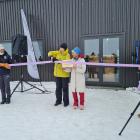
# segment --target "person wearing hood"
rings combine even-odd
[[[72,57],[73,66],[71,70],[71,76],[70,85],[73,96],[74,103],[73,104],[73,108],[76,109],[77,109],[79,105],[81,111],[82,110],[84,109],[85,95],[85,78],[86,66],[84,58],[82,58],[80,57],[81,51],[78,47],[76,47],[72,50],[72,54],[73,58]],[[78,96],[79,94],[79,98],[78,100]]]
[[[10,88],[10,68],[9,64],[13,63],[12,62],[12,59],[11,58],[6,51],[2,45],[0,45],[0,85],[2,101],[1,104],[6,104],[4,103],[9,104],[10,104],[11,100],[10,99],[11,94],[10,96],[11,93]]]
[[[64,71],[63,67],[62,69],[62,64],[60,63],[55,63],[54,70],[54,76],[56,79],[56,101],[54,105],[57,106],[61,104],[62,102],[62,90],[63,92],[63,99],[64,107],[68,106],[69,104],[69,87],[68,89],[69,77],[70,76],[69,72]],[[70,55],[68,51],[67,45],[66,43],[62,43],[60,46],[59,50],[55,51],[50,51],[48,54],[49,58],[50,56],[53,62],[55,61],[59,61],[68,60],[70,59]]]

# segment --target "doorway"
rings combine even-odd
[[[86,61],[96,63],[112,63],[117,64],[122,63],[125,56],[123,49],[124,49],[124,36],[122,35],[101,35],[97,36],[85,36],[82,38],[82,42],[84,54],[86,58]],[[86,75],[86,83],[89,85],[97,85],[102,86],[100,85],[107,86],[121,86],[121,84],[123,80],[123,70],[122,68],[112,67],[103,67],[91,66],[87,66]]]

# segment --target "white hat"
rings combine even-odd
[[[0,46],[0,50],[3,50],[1,49],[5,50],[5,49],[1,43]]]

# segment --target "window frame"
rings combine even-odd
[[[32,39],[32,42],[36,41],[40,42],[38,41],[42,41],[42,52],[43,50],[42,55],[42,59],[45,60],[45,42],[44,44],[45,40],[42,38],[36,38]],[[1,40],[0,43],[1,44],[7,43],[11,43],[11,54],[9,54],[12,58],[12,41],[10,40]]]

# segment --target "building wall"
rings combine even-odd
[[[49,50],[53,50],[57,49],[61,42],[66,42],[70,49],[76,45],[80,45],[81,37],[85,35],[91,35],[119,33],[125,33],[125,52],[123,52],[125,57],[122,63],[131,63],[131,57],[133,44],[133,40],[136,40],[140,38],[140,7],[139,9],[140,1],[138,0],[0,0],[0,41],[10,40],[12,36],[23,32],[21,22],[20,9],[23,8],[25,12],[30,30],[32,39],[43,39],[44,47],[44,57],[47,61],[47,53]],[[124,76],[123,86],[131,86],[137,84],[136,79],[136,70],[130,68],[126,68]],[[47,65],[45,66],[41,66],[40,71],[42,80],[53,80],[52,69],[52,65]],[[13,80],[19,76],[19,71],[14,69],[14,75]],[[133,77],[133,80],[130,80],[130,77]]]

